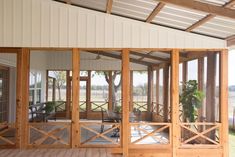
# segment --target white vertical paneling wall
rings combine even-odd
[[[51,0],[0,0],[0,47],[68,47],[111,48],[191,48],[222,48],[226,47],[226,42],[222,40],[171,29],[142,22],[103,13],[65,4],[56,2]]]

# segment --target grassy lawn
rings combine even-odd
[[[230,157],[235,157],[235,132],[233,131],[234,132],[230,131],[229,138],[229,140],[230,144],[229,142],[230,148],[229,146],[230,153]]]

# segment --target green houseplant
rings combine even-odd
[[[55,111],[56,102],[54,101],[49,101],[51,102],[46,102],[46,104],[45,108],[44,108],[46,113],[50,113],[54,111]]]
[[[183,112],[183,120],[186,122],[194,122],[196,121],[198,108],[199,108],[202,106],[202,102],[204,97],[204,93],[203,92],[198,90],[198,84],[196,80],[190,80],[183,84],[183,89],[181,94],[180,95],[180,104],[182,104]]]

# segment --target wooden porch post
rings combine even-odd
[[[52,101],[55,101],[56,99],[56,80],[57,79],[53,78],[53,82],[52,93]]]
[[[48,100],[48,84],[49,80],[48,79],[48,74],[49,72],[50,71],[46,70],[46,103]]]
[[[129,104],[129,110],[132,111],[133,111],[134,106],[133,105],[133,71],[130,71],[130,104],[129,102],[130,106]]]
[[[179,51],[178,49],[174,49],[171,54],[171,109],[172,113],[171,111],[172,129],[172,133],[171,137],[172,141],[172,155],[173,157],[177,157],[177,152],[179,144],[180,136],[179,117]]]
[[[149,66],[148,69],[148,87],[147,102],[147,114],[148,112],[147,116],[147,120],[151,120],[152,102],[153,104],[153,72],[152,67]]]
[[[17,96],[16,105],[17,103],[16,110],[16,147],[19,148],[27,148],[28,142],[28,116],[29,96],[29,70],[30,54],[30,50],[26,48],[23,48],[17,55]]]
[[[229,156],[228,143],[228,50],[224,50],[220,52],[220,74],[219,78],[220,82],[220,102],[221,110],[220,114],[221,118],[221,144],[223,148],[223,157],[227,157]]]
[[[188,80],[188,62],[186,61],[187,62],[183,62],[182,66],[183,64],[182,69],[182,80],[184,85]]]
[[[207,57],[207,74],[206,91],[206,121],[209,122],[215,122],[215,98],[216,80],[216,53],[209,53]]]
[[[122,141],[123,153],[123,157],[127,157],[128,156],[129,148],[128,149],[129,141],[129,129],[130,131],[129,124],[129,106],[130,94],[129,96],[130,90],[130,79],[129,54],[129,50],[127,49],[123,49],[122,54]]]
[[[71,85],[70,74],[70,70],[67,70],[66,73],[66,117],[69,118],[70,118],[70,113],[71,99]]]
[[[73,48],[72,51],[72,88],[72,114],[71,131],[71,147],[74,148],[75,148],[79,147],[80,143],[80,136],[79,119],[79,101],[80,77],[80,54],[79,49],[75,48]]]
[[[112,96],[112,83],[113,85],[112,79],[113,81],[112,76],[112,71],[109,71],[109,99],[108,106],[109,104],[108,109],[108,110],[112,110],[110,111],[114,110],[112,108],[113,104],[112,106],[113,103]]]
[[[169,114],[168,109],[168,100],[169,96],[168,92],[169,86],[169,67],[168,65],[164,67],[163,70],[163,112],[164,122],[167,122],[168,120],[168,112]]]
[[[198,59],[198,90],[203,91],[204,81],[204,57],[202,57]],[[199,110],[199,114],[198,112],[199,117],[199,121],[202,121],[202,117],[204,116],[204,109],[205,107],[204,102]]]
[[[159,77],[160,79],[159,74],[159,69],[160,68],[156,69],[156,111],[158,115],[159,113],[159,87],[160,89],[159,81]]]
[[[89,69],[88,74],[88,80],[86,81],[87,85],[86,83],[87,86],[86,91],[86,105],[87,105],[86,109],[87,119],[89,119],[91,114],[91,72]]]

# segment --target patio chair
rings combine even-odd
[[[101,130],[100,131],[101,133],[104,132],[104,127],[103,123],[114,123],[115,121],[112,117],[112,111],[106,110],[108,111],[101,109],[101,112],[102,116],[101,114],[102,119]],[[105,117],[105,115],[103,114],[107,113],[107,117]]]

